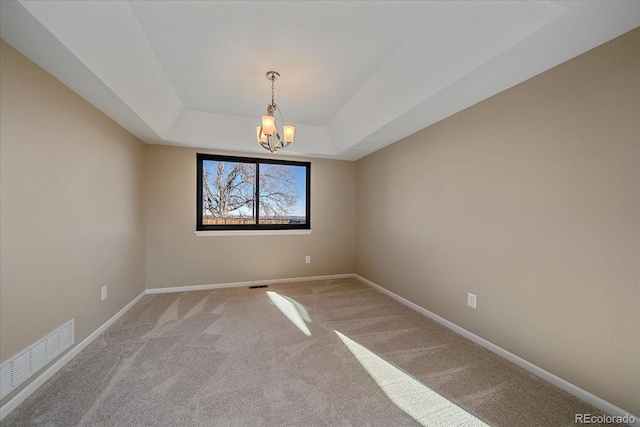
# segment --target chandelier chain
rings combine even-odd
[[[274,98],[274,88],[275,76],[273,73],[271,76],[271,89],[272,95],[271,104],[274,105],[275,105]]]

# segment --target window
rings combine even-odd
[[[302,162],[203,154],[197,153],[197,230],[263,230],[310,229],[310,162]]]

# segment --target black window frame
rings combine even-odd
[[[270,230],[311,230],[310,208],[311,202],[311,186],[310,182],[311,178],[311,162],[296,161],[223,155],[213,154],[197,153],[196,184],[196,231]],[[203,167],[204,161],[217,161],[250,163],[256,165],[256,224],[203,224]],[[259,224],[260,217],[259,212],[259,194],[260,188],[259,184],[260,164],[272,164],[306,167],[306,189],[305,212],[306,220],[304,224]]]

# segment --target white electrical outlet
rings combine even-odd
[[[476,307],[476,295],[474,294],[468,293],[468,306],[475,309]]]
[[[101,288],[101,300],[105,300],[107,297],[107,287],[106,285]]]
[[[305,259],[305,263],[311,263],[311,258],[310,256],[306,256]]]

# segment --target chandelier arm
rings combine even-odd
[[[275,108],[278,112],[281,118],[281,122],[283,126],[285,123],[283,117],[283,115],[280,108],[276,105],[274,103]]]

